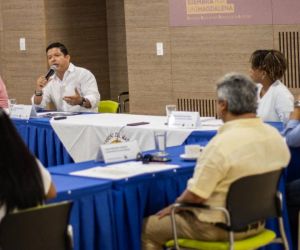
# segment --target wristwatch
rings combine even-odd
[[[37,96],[42,96],[43,95],[43,91],[42,90],[38,91],[36,89],[34,93],[36,97]]]
[[[80,106],[85,107],[85,103],[87,102],[87,99],[83,97],[82,96],[82,100]]]
[[[300,100],[296,100],[294,103],[294,107],[296,108],[300,108]]]

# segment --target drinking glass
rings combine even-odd
[[[175,111],[176,111],[176,105],[170,104],[172,105],[166,105],[166,111],[167,121],[167,125],[169,123],[169,119],[172,112]]]
[[[167,155],[168,155],[166,151],[166,142],[167,132],[164,131],[162,132],[155,131],[154,133],[155,147],[158,152],[155,154],[158,156],[163,157]]]
[[[16,99],[9,99],[8,101],[8,105],[9,113],[11,113],[12,109],[14,106],[15,105],[17,104]]]

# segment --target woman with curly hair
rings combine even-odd
[[[293,111],[294,100],[293,96],[285,85],[280,81],[286,71],[287,65],[286,61],[283,54],[276,50],[257,50],[253,52],[250,59],[251,65],[250,75],[253,81],[257,83],[258,97],[258,103],[257,116],[261,117],[265,121],[280,121],[286,123],[289,118],[290,113]]]

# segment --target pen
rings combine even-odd
[[[65,116],[60,116],[58,117],[54,117],[54,120],[60,120],[68,118]]]

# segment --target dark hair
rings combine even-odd
[[[46,54],[48,51],[49,50],[53,48],[59,48],[60,50],[65,56],[69,54],[67,49],[65,45],[61,43],[57,42],[53,42],[55,43],[52,43],[49,45],[48,46],[46,49]]]
[[[233,114],[238,115],[249,113],[256,113],[257,105],[257,92],[256,87],[252,80],[246,76],[238,73],[229,73],[224,76],[217,84],[217,91],[218,99],[227,102],[228,107],[228,111]]]
[[[0,206],[6,205],[7,213],[16,208],[21,209],[32,207],[42,203],[45,199],[45,194],[44,187],[40,171],[35,158],[29,151],[19,134],[4,110],[0,108]]]
[[[252,69],[258,69],[266,71],[266,72],[268,76],[272,81],[273,82],[277,80],[282,78],[287,68],[287,64],[284,55],[280,52],[276,50],[256,50],[251,56],[250,60]]]

